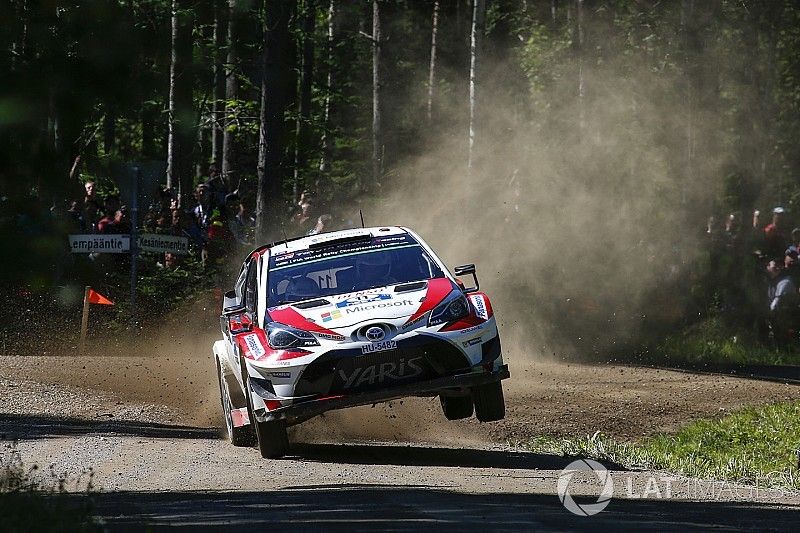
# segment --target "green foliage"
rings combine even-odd
[[[553,439],[542,436],[528,444],[531,450],[612,461],[632,468],[661,469],[699,478],[723,480],[768,487],[800,489],[800,470],[797,465],[797,451],[800,447],[800,402],[771,405],[763,408],[751,408],[713,420],[700,420],[689,424],[674,435],[660,434],[635,443],[620,442],[597,433],[592,436],[575,439]]]
[[[800,364],[800,346],[791,345],[785,348],[773,348],[758,342],[753,332],[743,328],[729,325],[720,316],[712,316],[683,330],[667,335],[655,348],[650,356],[652,361],[667,364],[679,365],[686,364],[718,364],[722,365],[743,364]]]
[[[217,269],[211,266],[204,267],[199,257],[184,256],[177,267],[169,268],[156,265],[157,259],[164,261],[154,254],[143,253],[140,263],[144,269],[139,272],[137,287],[137,305],[140,324],[145,328],[152,323],[158,323],[165,316],[175,309],[196,298],[204,292],[222,284]],[[115,301],[115,305],[110,311],[111,315],[106,326],[110,332],[123,332],[129,326],[130,316],[129,298],[123,296]],[[129,273],[125,270],[115,270],[110,272],[107,284],[123,295],[129,290]]]

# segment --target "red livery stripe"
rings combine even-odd
[[[409,319],[406,323],[412,322],[427,312],[436,307],[454,288],[453,282],[446,278],[435,278],[429,280],[425,298],[421,305]]]
[[[463,319],[458,321],[451,324],[446,325],[439,331],[455,331],[479,325],[486,321],[472,314],[472,313]]]
[[[276,308],[269,310],[269,316],[274,321],[306,331],[321,333],[325,333],[331,335],[340,336],[336,332],[321,326],[309,320],[289,306],[282,308]]]

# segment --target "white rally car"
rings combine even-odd
[[[503,419],[505,410],[501,380],[510,376],[503,362],[497,327],[489,298],[479,290],[474,264],[455,268],[456,276],[472,275],[475,287],[467,287],[448,272],[447,268],[419,236],[402,227],[376,227],[333,232],[274,243],[254,250],[245,261],[233,291],[225,294],[221,324],[224,338],[213,346],[227,431],[232,443],[241,447],[257,443],[263,457],[282,457],[289,449],[286,428],[329,410],[385,401],[408,396],[439,396],[445,417],[452,420],[473,416],[484,422]]]

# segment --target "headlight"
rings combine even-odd
[[[431,312],[428,326],[433,326],[448,322],[452,322],[464,318],[469,315],[469,305],[466,297],[462,292],[454,290]]]
[[[274,349],[282,349],[299,348],[313,346],[319,346],[319,343],[311,333],[278,323],[269,323],[267,327],[267,334],[269,345]]]

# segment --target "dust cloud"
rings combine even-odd
[[[578,360],[603,358],[635,347],[643,328],[672,321],[683,312],[690,265],[701,245],[703,225],[720,182],[724,164],[729,157],[710,142],[723,120],[697,103],[687,103],[687,84],[680,76],[657,73],[643,58],[639,68],[631,69],[632,59],[608,57],[601,65],[584,65],[581,71],[583,95],[578,97],[578,69],[566,69],[568,75],[543,88],[533,88],[524,106],[508,87],[521,74],[508,64],[491,64],[480,90],[475,168],[467,170],[467,127],[463,95],[442,95],[440,116],[429,129],[433,132],[424,152],[404,160],[385,180],[381,198],[368,207],[367,224],[402,224],[419,232],[451,267],[475,262],[482,288],[490,295],[499,321],[506,354],[518,360],[548,358]],[[710,54],[703,60],[710,64],[718,59]]]

